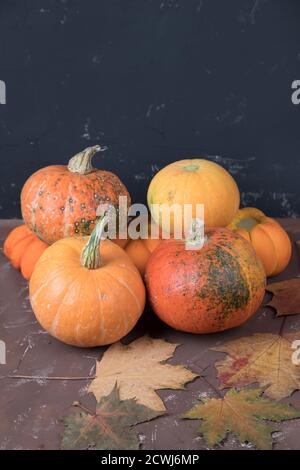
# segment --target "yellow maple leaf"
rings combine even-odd
[[[271,334],[255,334],[251,336],[232,341],[218,347],[212,348],[215,351],[227,353],[227,357],[215,363],[218,372],[218,376],[222,388],[234,386],[239,387],[253,383],[257,383],[266,388],[265,394],[270,397],[278,400],[289,395],[294,391],[300,388],[300,367],[292,363],[292,355],[293,353],[292,344],[294,340],[300,339],[300,332],[283,336]]]
[[[161,363],[171,358],[178,344],[172,344],[160,339],[153,339],[147,336],[144,336],[126,346],[119,342],[114,344],[107,349],[100,361],[97,362],[96,377],[89,387],[89,391],[93,393],[98,401],[103,397],[109,394],[117,383],[121,400],[136,398],[137,402],[149,408],[159,411],[165,411],[165,405],[155,391],[161,389],[183,389],[185,384],[193,380],[197,375],[181,365],[173,365]]]
[[[224,440],[228,432],[233,432],[239,439],[241,443],[247,441],[252,443],[259,449],[264,449],[268,450],[272,448],[272,442],[271,433],[274,432],[274,428],[263,420],[279,421],[296,418],[300,417],[300,411],[285,404],[280,403],[261,396],[264,390],[263,388],[256,388],[252,389],[243,389],[238,391],[234,389],[228,391],[223,398],[212,398],[203,400],[184,415],[183,417],[189,419],[202,419],[203,421],[198,429],[202,433],[210,448]]]

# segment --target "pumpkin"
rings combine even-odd
[[[119,238],[118,234],[116,238],[115,238],[110,239],[116,244],[121,247],[121,248],[126,249],[126,247],[128,244],[130,240],[129,238]]]
[[[33,271],[35,265],[37,261],[48,246],[47,244],[38,239],[38,238],[35,234],[31,232],[27,226],[23,224],[12,230],[4,242],[3,251],[5,255],[9,258],[13,266],[21,271],[22,274],[25,279],[29,280]]]
[[[151,219],[148,224],[148,238],[141,238],[129,240],[125,248],[126,253],[127,253],[135,265],[138,269],[141,275],[144,276],[145,270],[146,265],[151,254],[154,250],[161,242],[162,233],[160,229],[158,235],[160,238],[151,238]]]
[[[77,237],[61,239],[52,245],[46,250],[37,263],[31,278],[29,288],[31,305],[38,321],[46,331],[56,338],[67,344],[83,347],[91,347],[110,344],[119,340],[132,330],[142,313],[145,305],[145,288],[139,272],[123,249],[108,239],[101,240],[101,236],[108,217],[104,216],[98,222],[88,241],[86,237]]]
[[[129,241],[128,245],[126,246],[125,250],[139,271],[142,276],[144,276],[146,265],[151,254],[158,245],[160,244],[161,240],[159,239],[153,239],[138,239]]]
[[[93,168],[91,161],[96,152],[101,150],[100,145],[88,148],[73,157],[69,162],[68,166],[54,165],[42,168],[29,177],[22,190],[21,197],[21,208],[24,221],[35,234],[49,245],[62,238],[77,235],[89,235],[94,227],[98,208],[101,203],[105,209],[109,204],[118,208],[120,196],[126,196],[128,207],[131,203],[129,194],[125,186],[116,175],[110,172]]]
[[[225,228],[211,228],[206,231],[204,246],[198,248],[193,240],[179,240],[171,239],[162,241],[152,254],[147,264],[145,277],[151,306],[156,314],[168,325],[178,330],[194,333],[208,333],[222,331],[242,324],[254,314],[260,305],[264,296],[265,288],[265,273],[262,265],[250,243],[237,234]]]
[[[161,226],[164,231],[168,232],[168,221],[170,212],[170,222],[171,234],[178,230],[183,226],[184,218],[180,213],[184,204],[190,204],[192,209],[191,217],[187,217],[186,222],[189,227],[191,218],[199,217],[196,211],[197,204],[204,204],[204,218],[206,227],[225,227],[234,217],[239,207],[240,198],[238,187],[231,175],[221,166],[213,162],[203,159],[190,159],[179,161],[172,163],[161,170],[155,175],[150,184],[147,195],[148,205],[155,222]],[[174,203],[178,205],[173,207]],[[159,206],[159,210],[155,209]]]
[[[156,236],[151,237],[151,223],[155,225],[154,221],[150,220],[148,224],[147,238],[143,238],[131,239],[127,232],[127,238],[120,238],[118,237],[111,240],[124,249],[138,269],[141,275],[144,277],[145,267],[150,256],[153,251],[160,242],[162,238],[162,231],[158,229],[158,238],[154,237]],[[156,229],[154,229],[153,233],[156,233]]]
[[[247,207],[239,210],[235,217],[228,227],[242,236],[247,240],[251,242],[264,267],[267,276],[273,276],[278,274],[286,268],[290,260],[292,252],[292,246],[289,236],[277,221],[267,216],[259,209]]]

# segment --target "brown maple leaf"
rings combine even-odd
[[[109,396],[103,397],[97,405],[95,414],[93,415],[82,411],[74,413],[62,419],[65,428],[61,444],[61,448],[65,450],[83,450],[87,449],[104,450],[125,450],[138,449],[140,444],[136,432],[133,428],[134,425],[156,418],[160,413],[145,407],[139,404],[133,399],[120,401],[118,389],[115,386]]]
[[[267,285],[266,290],[272,293],[273,297],[271,301],[266,305],[274,308],[277,313],[276,317],[298,314],[300,313],[300,277],[292,279],[274,283]]]
[[[155,391],[161,389],[183,389],[185,384],[193,380],[197,375],[181,365],[172,365],[164,363],[167,359],[171,358],[178,344],[172,344],[160,339],[153,339],[147,336],[144,336],[126,346],[119,342],[114,344],[107,349],[100,361],[97,362],[96,377],[90,385],[89,391],[93,393],[98,401],[104,396],[110,393],[116,383],[119,388],[120,398],[123,400],[131,398],[136,398],[137,402],[155,410],[162,411],[166,409],[162,401]]]
[[[271,434],[275,429],[263,420],[281,421],[300,417],[300,411],[285,404],[280,403],[261,396],[264,390],[263,388],[256,388],[252,389],[243,389],[239,391],[232,389],[227,392],[223,398],[217,398],[201,399],[202,403],[196,405],[182,417],[192,419],[202,419],[203,421],[198,429],[202,433],[210,448],[223,441],[229,432],[233,432],[241,442],[251,442],[259,449],[272,449],[272,441]]]
[[[265,394],[275,399],[279,399],[288,396],[296,390],[300,388],[300,367],[292,363],[292,356],[294,349],[292,348],[293,342],[300,339],[300,331],[295,333],[283,336],[271,334],[256,334],[228,342],[218,347],[212,348],[215,351],[227,353],[225,358],[215,363],[218,373],[218,377],[222,388],[225,388],[234,386],[239,387],[253,383],[257,383],[262,386],[266,387]]]

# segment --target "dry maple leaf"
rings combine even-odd
[[[252,443],[259,449],[272,449],[272,443],[271,433],[274,432],[274,428],[263,420],[281,421],[300,417],[300,411],[285,404],[279,403],[261,396],[264,390],[263,388],[257,388],[253,389],[243,389],[239,391],[233,389],[227,392],[223,398],[219,398],[201,399],[202,403],[195,406],[182,417],[192,419],[203,419],[203,424],[202,422],[198,430],[202,433],[210,448],[224,440],[228,432],[232,432],[239,438],[240,442],[248,441]]]
[[[215,351],[227,353],[227,357],[215,363],[218,373],[218,377],[222,388],[234,386],[239,387],[253,383],[257,383],[262,386],[267,387],[265,393],[270,397],[278,400],[289,395],[294,391],[300,388],[300,367],[292,363],[292,344],[294,340],[300,339],[300,331],[283,337],[278,335],[270,334],[256,334],[226,343],[220,347],[211,348]]]
[[[61,448],[65,450],[82,450],[86,449],[107,450],[130,450],[139,448],[139,441],[137,435],[132,426],[155,418],[161,414],[161,413],[149,409],[139,404],[133,399],[120,401],[118,391],[115,386],[109,396],[103,397],[97,405],[95,415],[79,411],[66,417],[62,420],[65,425],[65,430],[62,439]]]
[[[274,294],[273,299],[266,305],[274,308],[277,313],[276,317],[298,314],[300,313],[300,278],[292,279],[274,283],[267,285],[266,290]]]
[[[169,343],[160,339],[153,339],[147,336],[143,336],[130,344],[126,346],[119,342],[110,346],[104,354],[100,361],[97,362],[96,377],[90,385],[89,391],[93,393],[98,401],[104,396],[110,393],[116,382],[119,389],[120,397],[123,400],[131,398],[136,398],[137,402],[155,410],[162,411],[166,409],[162,401],[155,391],[161,389],[183,389],[186,383],[198,376],[181,365],[161,364],[172,356],[175,350],[178,345]]]

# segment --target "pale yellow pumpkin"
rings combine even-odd
[[[221,166],[213,162],[203,159],[188,159],[175,162],[167,166],[158,172],[151,181],[148,191],[147,198],[151,214],[156,223],[159,224],[164,231],[168,232],[168,211],[170,214],[170,218],[171,233],[180,228],[179,224],[183,225],[184,218],[180,216],[179,210],[186,204],[191,204],[192,207],[191,216],[186,219],[186,226],[188,227],[190,223],[190,219],[199,216],[196,212],[197,204],[204,204],[204,220],[206,227],[224,227],[231,222],[238,210],[240,201],[239,189],[236,183],[230,174]],[[160,210],[156,211],[154,205],[160,205]],[[171,208],[175,204],[179,206]]]

